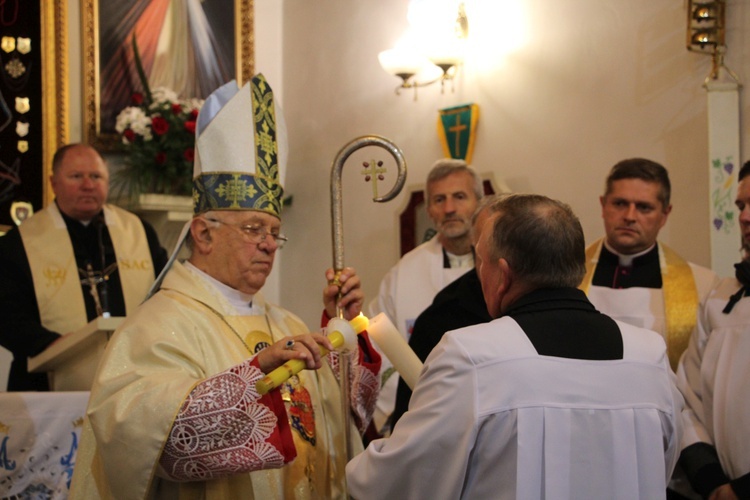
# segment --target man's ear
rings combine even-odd
[[[52,188],[54,194],[57,189],[57,179],[54,173],[53,173],[49,175],[49,184]]]
[[[190,229],[194,244],[196,250],[203,254],[210,253],[212,246],[212,238],[208,221],[199,217],[195,217],[191,222]]]
[[[497,265],[499,270],[498,277],[497,292],[502,295],[506,293],[510,288],[512,284],[513,276],[512,272],[506,259],[500,258]]]

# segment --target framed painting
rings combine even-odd
[[[67,111],[66,0],[0,0],[0,230],[19,224],[26,218],[49,203],[53,197],[48,179],[53,155],[57,148],[67,141]]]
[[[83,43],[83,140],[105,151],[112,150],[117,138],[115,130],[116,117],[122,109],[130,105],[133,94],[143,90],[135,62],[134,38],[149,88],[167,87],[183,98],[204,98],[221,85],[235,78],[241,84],[252,77],[254,63],[253,0],[120,0],[116,1],[81,0]]]

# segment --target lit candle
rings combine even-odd
[[[413,390],[421,372],[423,364],[422,363],[399,332],[394,326],[388,317],[383,312],[371,319],[367,329],[369,335],[377,344],[382,350],[391,362],[409,388]]]

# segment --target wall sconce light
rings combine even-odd
[[[717,80],[719,71],[723,64],[723,58],[726,50],[725,39],[725,12],[726,4],[725,0],[688,0],[687,19],[687,50],[713,56],[713,67],[709,78]]]
[[[402,89],[414,88],[414,100],[417,100],[417,88],[440,82],[443,94],[446,81],[452,82],[463,60],[463,46],[468,36],[468,22],[463,1],[457,5],[450,31],[437,29],[437,34],[430,34],[433,41],[419,40],[426,43],[429,48],[423,51],[405,44],[401,44],[395,48],[380,52],[378,58],[381,66],[388,73],[401,79],[401,84],[394,89],[398,95]]]

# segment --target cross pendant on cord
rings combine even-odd
[[[94,271],[92,265],[89,263],[86,264],[86,269],[78,269],[82,278],[81,283],[90,287],[90,292],[95,304],[97,316],[101,316],[103,312],[98,291],[98,284],[104,281],[104,279],[101,274]]]
[[[79,268],[78,270],[81,277],[81,284],[89,286],[91,295],[94,301],[96,310],[97,316],[102,316],[105,312],[101,302],[98,289],[98,285],[106,282],[111,274],[116,269],[117,265],[116,263],[110,265],[101,272],[94,271],[91,263],[86,263],[86,270]]]

